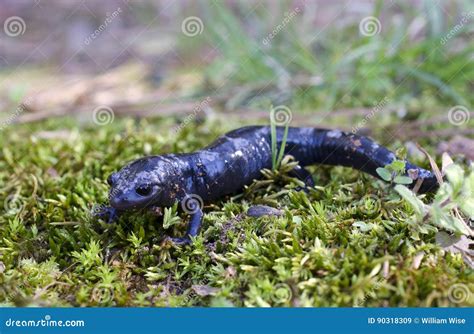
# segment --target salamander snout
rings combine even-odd
[[[119,176],[118,173],[112,173],[112,175],[111,173],[107,179],[107,183],[111,186],[117,182]]]

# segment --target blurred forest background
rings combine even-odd
[[[272,105],[291,105],[295,120],[315,125],[331,122],[351,130],[362,120],[363,124],[373,119],[377,125],[391,125],[388,133],[406,138],[440,134],[443,138],[455,133],[472,135],[472,128],[438,129],[430,133],[430,126],[447,120],[449,109],[454,108],[456,120],[466,126],[473,101],[473,71],[472,54],[473,4],[469,1],[205,1],[23,1],[3,0],[0,5],[0,20],[5,23],[0,46],[0,90],[3,115],[19,114],[15,122],[29,122],[55,116],[90,113],[98,106],[106,105],[119,115],[184,117],[207,98],[208,111],[222,111],[238,117],[258,117]],[[14,111],[19,103],[24,103],[25,111]]]

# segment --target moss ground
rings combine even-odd
[[[5,202],[5,214],[0,217],[1,290],[0,299],[4,305],[105,306],[188,306],[192,305],[237,306],[442,306],[453,305],[447,297],[448,289],[456,283],[473,284],[473,275],[460,256],[444,252],[434,241],[434,233],[417,235],[409,223],[413,210],[388,185],[353,170],[342,168],[315,167],[311,170],[318,186],[308,193],[295,191],[295,183],[275,178],[264,185],[257,183],[243,194],[207,206],[203,229],[192,246],[176,248],[160,244],[164,235],[184,233],[187,217],[172,210],[170,215],[177,216],[166,230],[156,213],[142,212],[123,216],[117,224],[110,225],[92,218],[90,213],[94,203],[106,203],[107,189],[106,176],[127,161],[149,153],[182,152],[194,150],[211,141],[230,125],[216,123],[188,124],[176,138],[169,134],[170,121],[138,121],[123,119],[106,126],[86,124],[79,128],[73,119],[46,121],[32,126],[17,126],[7,129],[3,138],[0,166],[0,202]],[[248,206],[266,203],[284,210],[282,217],[249,218],[245,214]]]

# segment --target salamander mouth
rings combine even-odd
[[[135,210],[144,208],[154,204],[154,200],[153,196],[148,197],[144,197],[137,195],[125,195],[121,194],[110,198],[110,205],[115,208],[119,210]]]

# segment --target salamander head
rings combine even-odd
[[[163,182],[166,178],[168,168],[166,163],[158,156],[154,157],[147,157],[136,160],[123,167],[120,171],[112,174],[108,177],[107,181],[111,187],[109,194],[109,198],[111,206],[119,210],[139,209],[158,204],[163,194]]]

